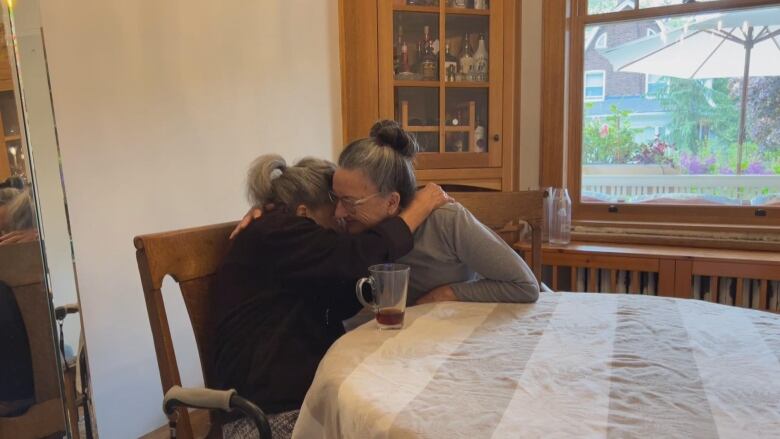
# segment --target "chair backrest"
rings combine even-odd
[[[12,290],[24,322],[31,353],[35,394],[35,404],[22,416],[11,418],[0,418],[0,437],[42,437],[65,431],[66,424],[63,405],[60,393],[60,370],[58,366],[50,295],[44,285],[42,255],[39,241],[0,246],[0,279],[8,285]]]
[[[495,231],[510,245],[515,244],[519,239],[520,221],[527,223],[531,229],[531,268],[538,282],[541,282],[541,241],[544,198],[548,195],[542,190],[534,191],[506,192],[449,192],[451,196],[465,207],[481,222]]]
[[[151,326],[162,386],[164,394],[174,385],[182,385],[161,290],[164,277],[169,274],[179,285],[193,329],[199,353],[205,385],[212,388],[214,381],[212,344],[217,323],[214,318],[213,307],[214,300],[209,291],[210,284],[229,246],[229,235],[235,226],[235,222],[139,236],[134,238],[138,265]],[[177,431],[179,439],[193,437],[186,409],[181,409]]]

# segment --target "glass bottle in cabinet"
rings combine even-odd
[[[470,37],[468,33],[466,33],[463,38],[462,49],[458,61],[460,73],[458,77],[460,81],[473,81],[472,71],[474,60],[470,43]]]
[[[445,152],[462,152],[483,153],[488,152],[485,120],[487,120],[488,108],[488,95],[487,88],[447,88],[445,96],[445,113],[447,117],[445,129]]]
[[[452,54],[457,54],[457,59],[455,77],[455,81],[480,82],[487,82],[489,64],[487,35],[489,34],[490,22],[489,17],[485,15],[463,15],[455,13],[451,13],[446,15],[445,28],[445,38]]]
[[[474,53],[473,57],[472,74],[472,80],[486,82],[488,79],[488,53],[486,47],[485,39],[484,35],[480,35],[477,49]]]
[[[424,26],[424,38],[422,42],[423,52],[421,66],[421,75],[423,80],[438,80],[438,60],[434,53],[433,41],[431,39],[429,31],[429,26]]]
[[[453,82],[457,80],[458,62],[457,58],[450,53],[450,44],[447,42],[445,45],[445,80],[448,82]]]
[[[489,9],[489,4],[488,0],[474,0],[474,9],[483,10]]]
[[[399,25],[393,47],[394,74],[397,75],[401,70],[401,66],[403,54],[403,48],[405,44],[403,37],[403,27]]]
[[[396,11],[393,16],[393,26],[394,31],[393,42],[395,49],[394,79],[404,81],[437,81],[439,77],[438,55],[439,51],[439,14],[402,11]]]

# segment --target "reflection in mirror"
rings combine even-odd
[[[77,294],[55,130],[39,18],[38,1],[27,1],[13,8],[13,1],[3,4],[3,18],[0,28],[0,125],[0,438],[19,438],[94,437],[91,410],[87,361]]]

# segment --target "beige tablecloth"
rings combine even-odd
[[[443,303],[409,308],[403,331],[377,331],[373,321],[343,336],[328,352],[307,395],[293,436],[300,438],[517,438],[521,437],[708,438],[780,437],[780,315],[689,300],[613,294],[545,293],[536,304]]]

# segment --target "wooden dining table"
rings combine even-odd
[[[780,315],[692,300],[627,294],[543,293],[536,304],[511,304],[444,302],[407,308],[403,330],[380,331],[373,320],[346,334],[334,344],[323,359],[304,402],[293,438],[582,438],[759,438],[780,437]]]

